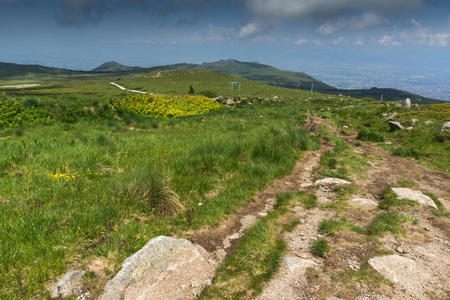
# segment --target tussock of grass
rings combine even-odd
[[[405,235],[405,230],[402,225],[402,223],[409,222],[416,224],[418,223],[418,219],[410,216],[405,215],[392,212],[385,212],[376,217],[370,225],[368,229],[369,234],[374,235],[382,235],[387,232],[390,232],[396,235]]]
[[[329,244],[328,240],[324,238],[320,238],[320,239],[313,240],[310,247],[311,251],[311,253],[320,257],[325,257],[326,253],[330,251],[331,250],[331,246]]]
[[[377,132],[365,128],[358,132],[357,139],[364,141],[365,141],[384,142],[386,139],[387,138],[383,135]]]
[[[366,230],[362,227],[358,226],[347,220],[340,220],[324,219],[319,225],[319,230],[324,233],[326,233],[330,235],[336,235],[338,231],[341,231],[347,229],[360,234],[366,234]]]

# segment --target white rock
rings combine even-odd
[[[317,180],[314,184],[318,186],[337,186],[348,185],[352,183],[343,179],[337,178],[325,178],[323,179]]]
[[[396,195],[398,199],[405,199],[415,201],[422,205],[427,206],[431,206],[435,208],[437,208],[437,206],[433,200],[428,196],[427,196],[420,191],[414,190],[413,190],[409,188],[393,187],[395,188],[391,188],[392,190]]]

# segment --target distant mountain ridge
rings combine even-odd
[[[235,60],[230,59],[200,64],[183,63],[146,68],[135,66],[126,66],[114,61],[107,62],[97,67],[90,71],[80,71],[41,66],[42,65],[25,65],[0,62],[0,79],[9,77],[20,76],[32,73],[39,74],[62,75],[67,75],[109,73],[148,73],[163,70],[186,69],[203,69],[219,73],[243,78],[276,86],[310,91],[313,85],[314,92],[339,95],[339,94],[358,98],[363,98],[368,97],[376,99],[380,99],[382,94],[384,100],[392,101],[401,100],[408,98],[414,103],[428,104],[433,103],[444,103],[447,101],[428,98],[408,92],[390,88],[378,88],[355,90],[338,89],[312,77],[305,73],[280,70],[272,66],[263,64],[258,62],[242,62]]]

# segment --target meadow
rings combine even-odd
[[[347,97],[312,94],[304,91],[279,88],[202,70],[176,70],[141,74],[81,75],[70,77],[32,77],[10,79],[7,83],[35,82],[41,86],[20,90],[4,90],[0,96],[0,215],[0,299],[49,298],[48,285],[66,271],[84,268],[99,258],[105,261],[106,273],[113,276],[126,257],[139,250],[148,240],[159,235],[179,236],[184,232],[204,227],[213,227],[251,201],[255,193],[274,180],[289,173],[304,152],[320,148],[320,139],[301,129],[308,111],[329,119],[338,126],[349,125],[346,134],[357,133],[365,128],[364,123],[371,122],[370,130],[384,136],[383,141],[396,141],[390,145],[382,144],[395,154],[396,148],[417,149],[419,156],[409,155],[446,173],[450,164],[448,141],[439,139],[436,135],[445,120],[437,111],[444,110],[447,106],[424,108],[418,112],[420,119],[426,118],[435,121],[431,126],[419,125],[415,131],[390,132],[380,114],[394,110],[399,112],[403,121],[413,117],[417,113],[387,106],[372,99],[358,100]],[[140,103],[153,112],[162,106],[145,106],[163,100],[184,103],[182,113],[146,113],[130,103]],[[112,86],[110,80],[129,88],[159,94],[156,98],[135,95]],[[237,103],[233,108],[219,104],[203,95],[232,97]],[[94,294],[100,293],[104,280],[93,275],[87,279]],[[241,81],[242,91],[228,91],[230,81]],[[192,85],[196,95],[180,96],[187,94]]]

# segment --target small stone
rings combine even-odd
[[[435,123],[432,121],[428,120],[424,122],[426,124],[424,125],[429,125]]]
[[[268,213],[266,212],[259,212],[258,215],[261,219],[262,218],[267,217]]]
[[[65,274],[62,279],[59,280],[51,289],[50,293],[53,298],[63,297],[67,297],[72,295],[75,291],[75,289],[78,285],[80,283],[81,279],[85,272],[83,271],[78,271],[74,270],[76,271],[71,271]]]
[[[396,117],[398,113],[394,112],[396,113],[392,113],[388,118],[388,120],[390,120],[394,119],[395,115]]]

